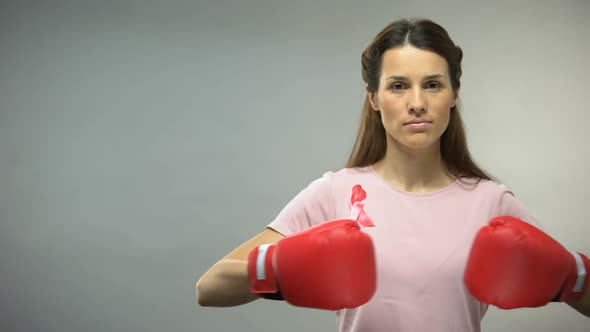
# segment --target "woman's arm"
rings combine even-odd
[[[205,272],[198,281],[196,285],[197,299],[198,304],[202,306],[223,307],[237,306],[251,302],[260,297],[251,293],[247,270],[247,261],[250,251],[262,244],[271,243],[276,243],[284,237],[282,234],[268,228],[261,233],[247,241],[224,257]]]
[[[566,303],[582,314],[588,317],[590,317],[590,288],[588,288],[580,301],[576,302],[568,302]]]

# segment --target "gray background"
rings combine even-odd
[[[390,1],[237,1],[1,1],[0,8],[0,325],[1,331],[302,331],[336,331],[333,313],[291,307],[283,303],[259,301],[237,308],[199,308],[195,302],[195,282],[202,273],[227,252],[263,229],[291,198],[321,173],[342,167],[352,146],[364,95],[360,71],[360,53],[374,35],[390,21],[403,17],[428,17],[442,24],[464,51],[462,103],[471,151],[478,162],[511,188],[550,234],[570,249],[590,253],[589,199],[590,137],[589,1],[446,2]],[[590,321],[562,303],[539,308],[509,311],[491,310],[483,321],[484,331],[589,331]]]

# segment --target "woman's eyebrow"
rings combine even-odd
[[[427,80],[439,78],[446,78],[446,76],[442,74],[432,74],[424,77],[424,80]],[[393,75],[387,78],[388,79],[398,80],[401,81],[408,81],[409,79],[405,76],[395,75]]]
[[[429,75],[424,78],[426,80],[440,78],[446,78],[446,76],[442,74],[431,74],[433,75]]]

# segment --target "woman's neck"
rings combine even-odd
[[[446,187],[456,180],[447,170],[442,159],[440,151],[440,146],[438,143],[423,149],[415,149],[409,148],[398,143],[388,142],[387,150],[384,158],[373,165],[375,172],[385,181],[394,187],[407,192],[431,192]]]

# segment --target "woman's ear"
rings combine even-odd
[[[365,84],[365,88],[368,98],[370,104],[374,111],[379,111],[379,107],[378,106],[376,93],[370,92],[368,89],[368,84]]]
[[[452,108],[456,106],[459,98],[459,94],[460,90],[459,88],[455,90],[453,94],[454,94],[453,103],[452,101],[451,108]]]

